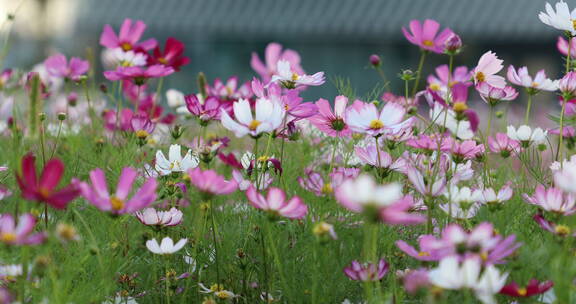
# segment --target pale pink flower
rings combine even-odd
[[[251,62],[250,61],[251,66],[260,76],[265,83],[269,82],[273,75],[277,74],[277,63],[281,60],[285,60],[289,62],[292,69],[298,74],[305,74],[300,64],[300,55],[296,51],[289,49],[283,49],[282,45],[273,42],[268,44],[265,51],[265,63],[262,62],[256,53],[252,53]]]
[[[382,279],[388,271],[389,265],[384,259],[380,259],[377,265],[373,263],[368,263],[362,264],[356,260],[352,261],[350,265],[344,268],[344,274],[352,280],[364,282],[373,281],[378,281]]]
[[[397,103],[387,103],[380,112],[373,103],[364,103],[363,105],[353,107],[346,112],[346,121],[350,129],[355,132],[361,133],[365,133],[372,136],[378,136],[384,134],[397,133],[401,130],[411,127],[413,122],[413,118],[403,119],[406,113],[406,109]]]
[[[546,77],[545,69],[539,70],[533,79],[528,73],[528,69],[526,66],[519,68],[516,72],[516,69],[511,64],[508,69],[507,76],[509,81],[514,84],[520,86],[527,88],[532,90],[532,93],[544,90],[545,91],[554,91],[558,89],[558,85],[557,81],[552,80]]]
[[[491,87],[503,88],[507,85],[503,76],[496,75],[503,67],[503,61],[498,58],[495,53],[489,51],[482,55],[479,61],[477,66],[472,71],[474,81],[476,84],[484,82],[488,83]]]
[[[251,205],[258,209],[268,212],[273,216],[280,216],[292,219],[300,219],[306,216],[308,209],[301,199],[297,195],[286,201],[285,192],[278,188],[273,187],[269,189],[266,197],[259,193],[257,191],[253,186],[250,186],[246,192],[246,195]]]
[[[175,226],[181,223],[183,215],[181,211],[173,207],[167,211],[160,211],[153,208],[146,208],[142,210],[135,213],[136,217],[142,224],[150,226],[167,227],[171,226]]]
[[[27,213],[21,214],[16,225],[16,222],[11,214],[6,213],[0,215],[0,242],[9,245],[34,245],[42,243],[46,239],[46,234],[42,232],[34,233],[35,223],[36,225],[36,218],[31,214]]]
[[[505,86],[500,88],[493,86],[486,82],[479,82],[475,87],[478,92],[483,100],[490,105],[495,105],[501,101],[505,101],[514,100],[519,94],[513,87],[509,86]]]
[[[403,27],[402,30],[406,39],[413,44],[419,46],[423,50],[431,51],[435,53],[443,53],[445,50],[445,41],[454,33],[448,28],[444,29],[439,35],[438,32],[440,25],[436,20],[426,19],[423,24],[418,20],[411,20],[409,26],[410,32]]]
[[[520,151],[520,142],[516,140],[510,139],[506,133],[497,133],[494,137],[490,136],[488,138],[488,146],[490,150],[494,153],[500,153],[501,156],[505,158],[511,155],[512,152],[517,153]]]
[[[576,212],[576,200],[574,196],[570,193],[566,194],[559,188],[554,187],[546,188],[542,185],[538,185],[532,197],[527,194],[523,194],[523,198],[529,203],[537,206],[547,211],[563,215],[570,215]]]
[[[45,68],[49,75],[60,78],[66,78],[75,81],[79,80],[81,76],[88,72],[89,68],[89,62],[77,57],[72,57],[68,64],[66,57],[62,54],[58,53],[48,58],[44,62]]]
[[[325,81],[324,72],[318,72],[312,75],[303,74],[292,68],[290,62],[285,60],[279,60],[277,63],[277,69],[276,73],[272,77],[271,82],[279,82],[284,87],[289,89],[293,89],[297,87],[304,86],[318,86],[324,84]]]

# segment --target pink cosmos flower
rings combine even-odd
[[[70,184],[56,191],[56,187],[60,182],[63,176],[64,168],[64,164],[59,159],[55,158],[48,161],[44,167],[40,178],[37,177],[35,165],[35,157],[31,152],[23,157],[21,164],[22,166],[21,174],[16,172],[16,178],[19,186],[22,192],[22,197],[26,199],[45,203],[57,209],[65,209],[67,205],[79,195],[79,191],[75,183]]]
[[[443,152],[447,152],[451,150],[454,140],[450,137],[442,135],[435,134],[429,135],[425,134],[421,134],[418,138],[412,138],[406,141],[406,145],[414,148],[426,150],[431,152],[439,150]]]
[[[140,39],[146,28],[145,23],[139,20],[132,24],[132,19],[125,19],[122,25],[118,37],[110,25],[105,25],[100,38],[100,44],[105,47],[110,48],[120,48],[125,51],[136,50],[143,50],[147,51],[156,47],[157,43],[155,39],[149,39],[142,42],[138,42]]]
[[[253,93],[250,86],[250,82],[245,82],[239,86],[238,80],[238,76],[232,76],[225,81],[227,82],[222,81],[219,77],[215,79],[212,86],[206,83],[206,90],[208,95],[214,97],[218,98],[222,102],[231,102],[236,101],[240,99],[249,99],[253,97]]]
[[[570,98],[573,97],[576,93],[576,72],[571,71],[564,75],[565,76],[559,80],[558,85],[559,90],[563,93],[561,94],[567,95],[569,99]]]
[[[570,215],[576,212],[576,200],[574,196],[570,193],[566,195],[560,188],[552,187],[547,189],[542,185],[538,185],[532,197],[526,194],[523,194],[523,198],[529,203],[537,206],[547,211],[563,215]]]
[[[533,218],[536,222],[541,228],[561,237],[571,236],[572,237],[576,237],[576,231],[572,231],[569,226],[554,223],[554,222],[546,220],[543,216],[543,215],[539,213],[533,216]]]
[[[505,158],[511,155],[511,153],[518,153],[521,149],[519,141],[514,140],[510,139],[506,133],[498,133],[494,136],[488,136],[488,146],[490,150],[494,153],[500,153],[501,156]]]
[[[318,114],[308,119],[309,121],[321,131],[327,135],[333,137],[343,137],[350,136],[351,132],[345,120],[345,114],[347,110],[348,98],[341,95],[335,98],[334,105],[334,112],[332,111],[330,103],[326,100],[321,98],[316,103],[318,110]]]
[[[256,79],[251,82],[251,87],[254,95],[260,98],[268,99],[274,102],[277,102],[283,105],[286,112],[290,115],[294,117],[293,121],[313,116],[318,113],[318,109],[317,105],[311,102],[302,102],[303,98],[299,96],[300,91],[296,89],[284,90],[278,85],[275,83],[271,83],[265,87],[263,83]]]
[[[424,181],[424,177],[420,171],[414,167],[411,165],[407,171],[408,178],[416,190],[420,193],[425,196],[437,196],[441,195],[445,192],[446,188],[446,179],[444,175],[438,174],[439,176],[436,177],[433,184],[429,185]]]
[[[256,181],[252,181],[249,176],[245,177],[241,172],[237,170],[232,170],[232,176],[234,180],[238,185],[238,190],[245,191],[251,186],[255,187],[258,190],[263,190],[267,189],[274,180],[272,176],[268,172],[260,173],[258,176],[258,184]]]
[[[381,280],[385,275],[388,271],[389,265],[384,259],[380,259],[377,265],[373,263],[362,264],[356,260],[352,261],[350,265],[344,268],[344,273],[352,280],[364,282],[372,281],[375,282]]]
[[[26,213],[22,214],[18,219],[18,225],[11,214],[0,214],[0,242],[9,245],[34,245],[42,243],[46,239],[46,234],[42,232],[37,233],[33,233],[36,222],[35,218],[32,214]]]
[[[418,238],[418,242],[420,250],[416,249],[403,240],[399,240],[395,243],[398,248],[406,254],[418,260],[425,261],[439,261],[450,252],[442,248],[442,244],[432,235],[422,235]]]
[[[287,201],[284,191],[278,188],[273,187],[268,190],[267,198],[257,192],[257,190],[252,186],[250,186],[246,192],[246,195],[251,205],[256,208],[268,212],[274,216],[280,216],[292,219],[300,219],[306,216],[308,210],[307,206],[302,201],[300,197],[296,196],[293,197]]]
[[[175,226],[182,222],[183,213],[179,210],[175,208],[171,208],[170,210],[166,211],[159,211],[153,208],[146,208],[142,210],[135,213],[136,217],[142,224],[150,226],[164,227]]]
[[[463,84],[467,87],[473,84],[470,81],[471,77],[471,73],[466,66],[460,66],[455,68],[452,75],[450,76],[449,67],[447,64],[438,66],[435,70],[435,74],[429,75],[427,79],[429,88],[435,91],[439,91],[441,90],[445,91],[449,88],[459,83]]]
[[[375,167],[384,168],[395,171],[401,171],[406,165],[406,161],[402,158],[398,158],[397,160],[393,161],[392,157],[386,152],[381,149],[378,152],[375,145],[370,145],[366,147],[355,147],[355,153],[360,159],[363,163]]]
[[[129,167],[124,167],[119,178],[115,194],[111,195],[108,190],[105,174],[103,170],[99,168],[92,170],[90,174],[91,185],[85,182],[80,182],[79,186],[84,197],[90,203],[102,211],[106,211],[116,215],[121,214],[132,213],[146,207],[155,201],[156,197],[156,193],[157,183],[156,179],[152,178],[147,179],[131,198],[127,198],[132,191],[133,184],[138,174],[136,170]]]
[[[460,161],[465,160],[473,159],[480,156],[484,154],[485,149],[483,144],[476,144],[476,141],[472,140],[467,140],[460,142],[455,140],[452,146],[451,152],[455,158],[456,163],[456,159]]]
[[[224,179],[224,177],[218,174],[213,170],[207,170],[203,171],[200,167],[196,167],[196,168],[188,170],[188,174],[191,180],[191,184],[195,187],[201,192],[206,195],[223,195],[232,193],[237,190],[238,184],[233,180],[228,181]]]
[[[142,67],[136,66],[126,67],[120,66],[115,69],[117,70],[109,71],[105,71],[104,75],[107,79],[111,81],[126,80],[134,81],[135,85],[143,85],[148,79],[153,78],[158,78],[167,76],[173,73],[175,71],[172,67],[161,65],[154,65],[147,67]]]
[[[300,55],[296,51],[289,49],[283,49],[282,45],[274,42],[268,44],[265,51],[265,63],[262,62],[256,53],[252,53],[251,62],[250,61],[251,66],[260,76],[265,83],[269,82],[273,75],[277,74],[277,63],[281,60],[285,60],[289,62],[292,69],[298,74],[304,74],[304,71],[300,65]]]
[[[147,116],[140,114],[136,114],[138,115],[133,115],[130,121],[130,124],[133,132],[135,133],[138,138],[145,138],[152,134],[154,132],[156,124],[151,121]]]
[[[526,66],[519,68],[516,72],[516,69],[511,64],[508,69],[507,76],[509,81],[514,84],[520,86],[524,87],[530,90],[530,93],[534,93],[540,91],[553,91],[557,90],[558,86],[557,82],[547,78],[546,75],[545,70],[539,70],[533,79],[528,73],[528,69]]]
[[[89,62],[73,56],[68,64],[66,57],[62,54],[58,53],[48,58],[44,62],[45,68],[49,75],[59,78],[65,78],[70,79],[74,81],[78,81],[82,75],[84,75],[89,69]]]
[[[419,290],[423,288],[431,287],[431,283],[429,280],[428,270],[424,268],[414,270],[409,270],[402,278],[404,287],[406,291],[410,294],[415,294]]]
[[[406,113],[406,109],[400,105],[395,103],[387,103],[380,112],[373,103],[366,103],[359,106],[355,106],[348,110],[346,114],[346,121],[350,129],[355,132],[368,134],[372,136],[378,136],[384,134],[397,133],[401,130],[411,127],[413,122],[412,117],[404,120],[404,116]]]
[[[107,129],[112,131],[116,130],[127,131],[132,131],[132,127],[131,122],[134,115],[133,110],[126,108],[121,110],[119,115],[113,110],[105,110],[103,113],[104,125]],[[118,122],[117,119],[117,115],[118,117]]]
[[[562,55],[566,56],[568,55],[568,41],[561,36],[559,36],[558,39],[557,44],[557,48]],[[576,40],[572,38],[570,48],[571,58],[576,58]]]
[[[288,89],[293,89],[297,87],[304,86],[318,86],[323,85],[325,81],[324,72],[318,72],[312,75],[303,74],[292,68],[290,62],[286,60],[279,60],[277,63],[277,68],[276,72],[272,77],[271,82],[279,82],[284,87]]]
[[[221,104],[219,100],[215,97],[207,97],[202,103],[194,93],[189,95],[185,96],[186,107],[190,113],[198,118],[200,122],[206,124],[211,121],[220,119],[220,114]]]
[[[176,71],[179,71],[181,67],[190,63],[190,58],[183,56],[184,50],[184,44],[180,41],[172,37],[170,37],[166,40],[164,52],[161,51],[159,46],[156,46],[151,56],[148,57],[148,64],[151,65],[159,64],[171,67]]]
[[[431,51],[435,53],[443,53],[445,49],[445,41],[454,33],[448,28],[444,29],[441,33],[437,35],[440,25],[436,20],[426,19],[423,24],[418,20],[411,20],[409,26],[410,32],[403,27],[402,30],[405,37],[408,41],[424,50]]]
[[[323,175],[308,168],[304,170],[306,175],[305,177],[298,177],[298,181],[301,187],[307,190],[313,192],[317,196],[331,195],[335,189],[342,183],[345,178],[343,172],[333,171],[326,180],[321,176]]]
[[[505,86],[502,88],[492,86],[487,82],[479,82],[475,87],[478,92],[483,100],[490,105],[495,105],[501,101],[514,100],[519,94],[513,87],[509,86]]]
[[[511,181],[502,186],[497,194],[493,188],[486,188],[481,191],[481,203],[487,204],[491,205],[504,203],[506,201],[510,200],[513,194],[513,190],[511,186]]]
[[[503,67],[503,61],[498,58],[495,53],[489,51],[482,55],[479,61],[477,66],[472,70],[474,82],[477,84],[484,82],[488,84],[493,87],[499,88],[503,88],[507,85],[503,76],[496,75]]]

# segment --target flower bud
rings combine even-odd
[[[63,112],[59,112],[57,115],[57,117],[59,121],[63,121],[66,120],[67,116],[67,114]]]
[[[46,113],[42,112],[38,114],[38,117],[40,121],[45,121],[46,119]]]
[[[444,44],[446,53],[454,55],[458,53],[461,49],[462,45],[462,41],[459,35],[452,33],[452,35],[446,40]]]
[[[369,60],[371,65],[376,68],[380,66],[381,64],[381,60],[379,56],[375,54],[371,54],[373,55],[370,55]]]

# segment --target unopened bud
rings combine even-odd
[[[45,121],[46,119],[46,113],[42,112],[38,114],[38,117],[40,121]]]
[[[67,114],[63,112],[59,112],[57,115],[58,120],[62,121],[66,120],[67,116]]]
[[[379,67],[381,64],[381,60],[379,56],[375,54],[371,54],[369,58],[370,64],[374,67]]]
[[[452,54],[453,55],[459,52],[462,47],[462,41],[459,35],[452,33],[452,34],[445,42],[445,50],[448,54]]]

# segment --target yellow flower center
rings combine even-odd
[[[160,61],[160,63],[165,65],[169,62],[163,57],[160,57],[158,60],[159,63]]]
[[[226,87],[227,96],[228,94],[229,96],[233,94],[233,92],[231,88],[230,87]]]
[[[149,133],[144,130],[138,130],[137,132],[136,130],[136,134],[135,132],[137,138],[144,139],[148,137],[149,135]]]
[[[113,195],[110,199],[111,205],[113,210],[117,211],[123,209],[124,207],[124,202],[120,199],[114,196]]]
[[[221,299],[226,299],[230,298],[230,296],[228,292],[224,291],[219,291],[215,293],[216,296]]]
[[[576,19],[574,20],[572,20],[573,27],[576,31]]]
[[[568,226],[564,225],[557,225],[555,228],[556,233],[560,235],[566,235],[570,233],[570,228]]]
[[[418,256],[422,257],[423,256],[430,256],[430,253],[425,251],[422,251],[418,253]]]
[[[291,79],[293,81],[297,81],[300,77],[298,74],[294,73],[293,72]]]
[[[220,291],[224,290],[224,288],[222,284],[213,284],[210,286],[210,290],[214,292]]]
[[[248,127],[251,131],[255,131],[257,128],[261,123],[260,121],[256,120],[252,120],[248,126]]]
[[[180,162],[178,161],[173,161],[175,162],[171,162],[170,165],[169,169],[171,170],[175,168],[179,168],[180,166]]]
[[[532,82],[531,87],[534,87],[532,88],[538,87],[539,84],[536,82]]]
[[[370,122],[369,127],[372,129],[379,129],[383,127],[384,125],[384,124],[381,120],[377,119],[375,119]]]
[[[525,288],[519,288],[517,292],[518,292],[518,295],[522,296],[526,296],[527,292],[527,289]]]
[[[456,81],[450,81],[448,84],[448,85],[451,89],[455,84],[459,83]]]
[[[429,40],[424,40],[423,42],[423,46],[424,45],[428,47],[430,47],[434,46],[434,45],[433,41]]]
[[[434,91],[436,91],[440,90],[441,86],[437,83],[434,83],[430,84],[429,88]]]
[[[257,162],[261,162],[263,163],[268,161],[269,159],[269,157],[265,155],[262,155],[264,156],[260,156],[257,160],[259,161]]]
[[[121,44],[121,48],[125,51],[128,51],[132,49],[132,45],[129,43],[127,42],[125,42]]]
[[[487,261],[488,257],[488,256],[487,252],[482,252],[480,255],[480,256],[483,261]]]
[[[477,72],[476,74],[476,78],[478,82],[482,82],[485,81],[485,74],[484,76],[483,72]]]
[[[45,199],[49,197],[51,193],[51,191],[49,189],[42,187],[39,189],[39,193],[41,197]]]
[[[123,67],[128,67],[132,66],[132,62],[131,62],[127,60],[123,60],[118,64]]]
[[[322,222],[314,226],[313,231],[314,234],[319,236],[322,235],[329,233],[330,231],[331,226],[328,224],[324,222]]]
[[[458,112],[462,112],[468,109],[466,103],[462,102],[456,102],[455,104],[454,102],[453,109],[454,111],[460,113]]]
[[[329,194],[333,192],[333,188],[332,188],[331,184],[327,183],[328,184],[324,184],[321,190],[322,193],[325,194]]]
[[[7,243],[11,243],[15,241],[16,241],[17,237],[16,234],[12,233],[5,233],[1,235],[0,236],[0,240],[3,242]]]

